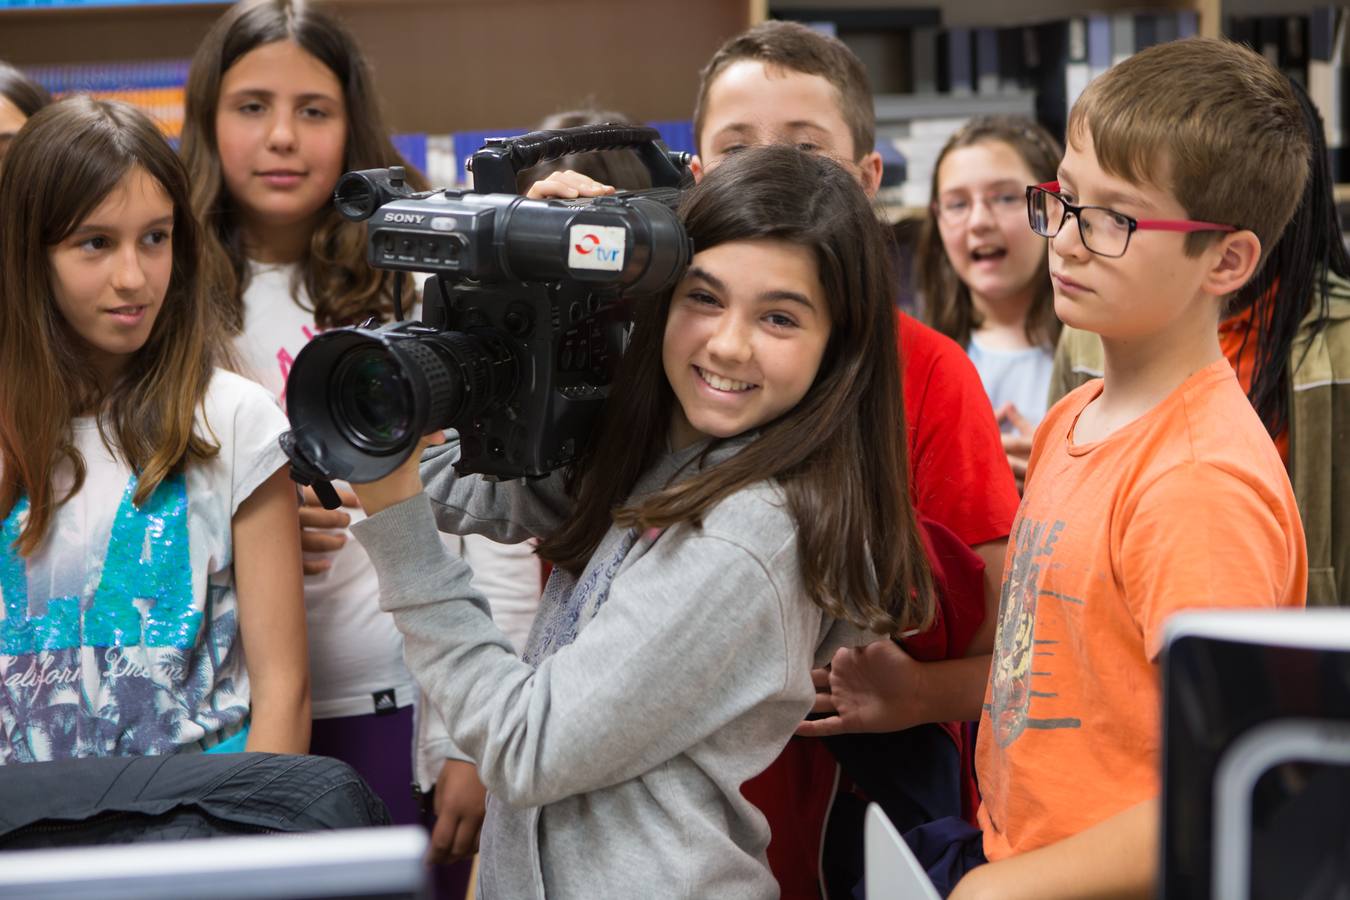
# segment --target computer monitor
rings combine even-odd
[[[1292,900],[1350,896],[1350,609],[1192,612],[1176,616],[1167,627],[1163,665],[1164,718],[1162,892],[1164,900],[1219,898],[1226,900]]]
[[[29,900],[179,900],[185,896],[207,900],[295,900],[299,898],[418,900],[429,897],[423,860],[427,846],[427,834],[419,827],[385,827],[183,841],[165,841],[88,847],[5,852],[0,863],[0,897],[20,897]]]

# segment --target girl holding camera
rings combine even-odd
[[[479,878],[483,897],[778,896],[765,860],[768,825],[739,789],[773,760],[814,703],[810,668],[828,662],[834,649],[923,625],[933,616],[933,591],[909,493],[888,255],[869,203],[851,174],[830,161],[779,146],[745,150],[716,168],[684,197],[681,214],[697,251],[680,285],[658,302],[643,305],[593,443],[573,467],[538,481],[498,482],[454,474],[455,443],[436,448],[377,483],[355,487],[371,517],[353,527],[379,572],[382,605],[396,617],[412,668],[490,789]],[[534,537],[554,567],[524,661],[516,659],[472,585],[468,566],[443,552],[436,527],[518,541]]]
[[[336,181],[347,170],[406,164],[391,143],[379,111],[371,73],[351,34],[330,14],[298,0],[245,0],[228,10],[206,36],[190,66],[182,151],[193,178],[193,205],[206,227],[207,261],[246,372],[283,400],[289,365],[307,341],[323,329],[392,317],[392,276],[366,265],[365,227],[342,220],[330,201]],[[483,812],[483,790],[470,763],[462,761],[433,716],[414,716],[415,686],[402,660],[402,642],[390,616],[378,611],[376,577],[364,550],[348,537],[347,524],[363,516],[355,497],[341,484],[344,510],[322,510],[309,488],[301,515],[315,723],[312,752],[345,760],[359,771],[388,805],[395,822],[405,824],[421,819],[409,785],[435,790],[438,821],[433,830],[433,857],[441,861],[471,855]],[[455,542],[454,550],[471,556],[500,615],[512,622],[521,643],[538,598],[539,569],[528,548],[502,548],[478,538]],[[409,182],[423,188],[422,177],[409,167]]]
[[[197,267],[201,243],[189,203],[187,172],[150,119],[129,105],[75,97],[38,110],[14,140],[0,177],[0,364],[0,635],[0,764],[94,756],[165,754],[182,750],[304,752],[309,742],[309,703],[295,495],[277,441],[287,422],[263,388],[218,367],[216,317]]]

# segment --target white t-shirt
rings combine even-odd
[[[384,709],[391,696],[398,709],[414,702],[415,693],[412,679],[403,662],[402,639],[390,614],[380,611],[378,580],[366,552],[346,530],[347,543],[338,551],[313,557],[331,561],[330,569],[304,578],[310,658],[312,714],[315,719],[371,714]],[[235,344],[246,374],[259,382],[284,405],[285,382],[294,361],[305,344],[319,332],[303,283],[297,285],[298,302],[292,295],[292,280],[296,265],[270,265],[250,262],[250,278],[244,293],[244,327]],[[354,523],[365,517],[361,509],[345,508]],[[337,482],[337,486],[349,490],[347,483]]]
[[[197,416],[197,431],[221,445],[217,457],[165,479],[139,510],[132,502],[137,481],[129,466],[106,447],[93,417],[73,421],[73,442],[88,467],[83,489],[58,508],[50,530],[38,551],[25,561],[13,547],[29,509],[23,497],[0,527],[0,764],[81,757],[163,754],[186,748],[206,749],[239,732],[249,711],[249,683],[238,634],[230,521],[241,503],[287,461],[276,441],[287,422],[268,393],[240,376],[217,370]],[[67,465],[57,471],[57,497],[64,496],[73,475]]]
[[[1053,350],[1040,347],[1011,350],[988,348],[979,344],[973,336],[966,350],[976,368],[995,411],[1010,401],[1032,426],[1037,425],[1046,414],[1049,386],[1053,368]],[[1005,423],[1002,430],[1011,431],[1013,426]]]

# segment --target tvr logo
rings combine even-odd
[[[619,271],[623,268],[627,231],[622,226],[572,225],[570,232],[571,244],[568,255],[569,268],[580,269]]]
[[[601,245],[601,240],[594,232],[583,235],[581,241],[573,245],[576,253],[584,256],[594,253],[596,261],[613,263],[621,261],[622,247],[615,249],[607,248]]]

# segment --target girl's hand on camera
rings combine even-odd
[[[364,484],[352,484],[353,489],[367,515],[372,517],[384,509],[402,502],[420,493],[423,488],[419,472],[420,460],[423,452],[427,447],[445,443],[443,432],[437,431],[423,437],[409,457],[394,471],[380,480]]]
[[[546,178],[533,184],[526,193],[527,199],[574,199],[609,195],[617,192],[613,186],[603,184],[575,171],[567,170],[553,173]]]

